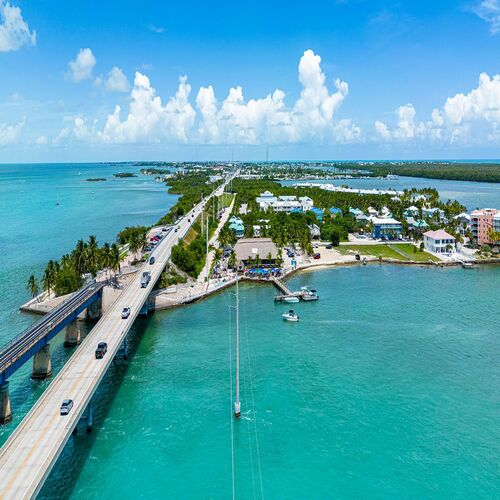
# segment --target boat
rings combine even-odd
[[[287,321],[296,322],[300,321],[299,320],[299,316],[295,314],[296,313],[292,310],[289,311],[289,312],[282,314],[282,318]]]
[[[474,268],[474,264],[472,262],[468,261],[463,261],[461,264],[463,269],[469,269]]]
[[[317,294],[316,290],[308,290],[303,293],[302,298],[303,301],[314,301],[319,299],[319,295]]]
[[[297,303],[299,302],[299,298],[296,296],[285,296],[283,299],[284,302],[289,303]]]

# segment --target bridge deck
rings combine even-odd
[[[144,266],[152,273],[152,279],[146,288],[140,288],[140,272],[129,284],[85,339],[4,445],[0,451],[0,497],[8,499],[16,499],[33,498],[37,494],[86,408],[135,319],[170,257],[171,250],[178,238],[186,234],[193,222],[193,216],[202,207],[201,202],[180,221],[178,233],[171,231],[161,242],[155,251],[156,263],[151,266]],[[108,343],[108,352],[101,360],[95,360],[95,349],[100,340]],[[59,415],[60,405],[64,399],[72,399],[75,405],[68,416]],[[121,319],[121,311],[123,307],[131,307],[132,312],[128,320]]]

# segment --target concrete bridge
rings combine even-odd
[[[214,193],[196,206],[177,223],[178,231],[171,230],[158,245],[154,252],[156,262],[152,265],[145,265],[143,269],[151,272],[151,280],[144,289],[140,282],[142,272],[135,276],[129,283],[87,336],[4,445],[0,451],[0,498],[5,499],[23,499],[36,497],[56,461],[79,421],[86,411],[91,413],[91,403],[92,397],[115,356],[126,344],[127,334],[136,318],[143,308],[155,284],[170,258],[172,247],[187,233],[200,211],[215,193]],[[73,399],[74,406],[68,415],[60,416],[60,406],[64,399]],[[99,342],[106,342],[108,347],[106,355],[101,359],[95,359],[95,350]],[[131,307],[131,313],[128,319],[121,319],[121,312],[124,307]],[[225,187],[229,180],[216,192]]]

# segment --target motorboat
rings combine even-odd
[[[284,302],[289,303],[298,303],[299,301],[299,297],[295,296],[285,296],[283,299]]]
[[[299,320],[299,316],[295,314],[296,313],[292,310],[290,310],[286,313],[282,314],[282,318],[287,321],[296,322],[300,321]]]
[[[474,268],[474,264],[472,262],[468,261],[463,261],[461,265],[462,265],[462,268],[467,269],[469,269]]]
[[[303,292],[302,296],[302,300],[305,301],[314,301],[319,299],[319,295],[317,294],[316,290],[307,290],[307,289]]]

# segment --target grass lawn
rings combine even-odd
[[[389,258],[401,261],[410,261],[427,262],[431,260],[436,262],[440,260],[427,252],[413,252],[413,245],[408,243],[395,244],[387,245],[342,245],[334,248],[342,254],[353,253],[358,253],[361,255],[368,255],[385,258]]]

